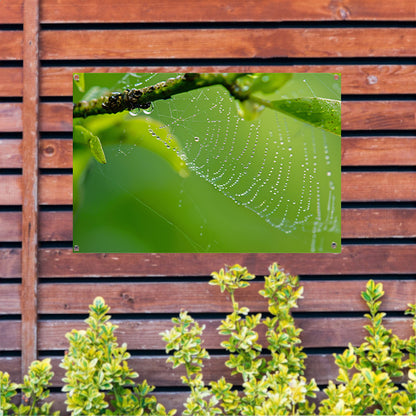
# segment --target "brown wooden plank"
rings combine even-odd
[[[401,209],[344,209],[341,211],[342,223],[342,238],[398,238],[405,237],[409,238],[416,237],[416,209],[407,208]]]
[[[343,172],[341,185],[342,193],[342,201],[416,201],[416,172]],[[43,205],[72,205],[72,175],[51,175],[42,175],[40,179],[40,193],[39,202]],[[0,181],[0,204],[5,205],[20,205],[22,202],[22,188],[20,175],[4,175]]]
[[[120,73],[131,72],[239,72],[274,72],[321,73],[342,73],[342,94],[407,94],[416,93],[416,84],[414,80],[416,76],[416,65],[307,65],[284,66],[276,65],[274,66],[202,66],[195,67],[175,66],[151,67],[125,66],[85,67],[47,67],[41,68],[40,90],[42,96],[72,96],[72,74],[85,72],[90,73],[116,72]],[[0,84],[3,78],[7,82],[13,76],[17,78],[18,68],[0,68]],[[9,95],[7,88],[8,82],[0,86],[0,94]],[[20,83],[16,82],[18,89]],[[4,74],[2,79],[2,69]]]
[[[413,56],[416,30],[409,28],[359,28],[331,29],[323,28],[304,29],[283,28],[279,29],[171,29],[115,30],[81,30],[77,31],[67,30],[42,31],[40,57],[45,60],[66,59],[157,59],[162,57],[166,59],[207,58],[262,58],[285,57],[353,57],[383,56],[408,57]]]
[[[10,376],[10,381],[16,383],[21,383],[22,381],[20,369],[21,367],[21,359],[20,357],[10,356],[9,357],[5,356],[6,357],[0,357],[0,371],[7,372]]]
[[[11,1],[4,1],[0,2],[0,24],[23,23],[23,0],[15,0]]]
[[[342,201],[416,201],[416,172],[343,172],[341,182]]]
[[[313,254],[163,254],[87,254],[75,253],[68,249],[45,249],[40,252],[40,277],[60,277],[83,276],[97,277],[102,276],[143,276],[186,275],[205,276],[227,264],[242,264],[248,267],[252,273],[262,274],[267,273],[267,267],[274,262],[278,262],[293,274],[332,274],[336,275],[347,274],[387,274],[414,273],[416,269],[416,247],[412,245],[352,245],[344,246],[340,254],[325,253]]]
[[[23,92],[23,72],[22,68],[2,67],[0,70],[0,97],[22,96]],[[0,2],[0,7],[1,9],[1,4],[5,4],[5,2]],[[1,17],[1,10],[0,15]]]
[[[414,101],[374,101],[370,103],[367,101],[344,101],[342,104],[342,130],[370,129],[372,130],[387,129],[398,129],[403,130],[416,128],[416,120],[415,111],[416,105]]]
[[[0,334],[7,334],[7,336],[0,336],[0,351],[17,351],[21,350],[21,321],[17,320],[0,320]],[[20,371],[20,367],[18,370]]]
[[[22,48],[23,42],[23,35],[22,31],[12,30],[11,31],[5,30],[0,30],[0,40],[1,38],[0,47],[0,60],[8,60],[12,61],[17,60],[22,60],[23,56],[23,52]]]
[[[386,20],[393,21],[410,20],[415,16],[412,0],[402,0],[398,3],[385,2],[349,0],[337,3],[326,0],[315,0],[312,8],[307,0],[298,0],[291,3],[281,0],[260,0],[243,4],[237,0],[217,1],[206,2],[202,0],[186,0],[176,1],[174,9],[168,1],[158,0],[152,3],[152,7],[134,0],[123,0],[117,3],[117,8],[112,0],[91,0],[78,3],[76,9],[70,0],[43,0],[41,4],[41,23],[96,22],[197,22],[212,21],[223,22],[234,21],[238,22],[255,21],[287,21],[296,20],[300,21],[319,20]],[[23,0],[14,0],[0,3],[0,23],[23,23]]]
[[[342,149],[341,162],[342,166],[413,166],[416,159],[416,137],[413,136],[409,137],[343,137],[341,141],[342,143]],[[72,168],[72,139],[42,139],[40,142],[39,166],[42,168]],[[0,168],[22,168],[21,151],[21,140],[17,139],[0,139]]]
[[[111,308],[112,313],[175,313],[182,309],[193,313],[200,312],[214,313],[232,312],[232,304],[226,295],[220,295],[219,287],[211,286],[207,282],[173,283],[102,283],[93,283],[43,284],[39,286],[39,313],[48,314],[61,313],[65,312],[70,314],[87,312],[89,306],[98,294],[103,297]],[[343,311],[348,312],[366,311],[366,306],[361,297],[361,291],[365,290],[366,281],[346,281],[341,283],[337,281],[304,281],[300,284],[304,287],[304,298],[299,301],[299,312]],[[392,310],[396,311],[405,310],[408,304],[416,300],[416,281],[400,280],[383,282],[385,292],[382,309],[387,311]],[[236,298],[240,303],[254,311],[267,311],[267,301],[258,293],[264,286],[264,282],[252,282],[250,287],[236,293]]]
[[[372,209],[342,209],[342,238],[409,238],[416,237],[416,209],[408,208],[376,208]],[[72,212],[50,211],[45,212],[40,212],[39,221],[39,239],[42,241],[72,241],[73,220],[73,216]],[[21,213],[17,212],[0,212],[0,241],[21,241]]]
[[[416,137],[346,137],[342,138],[342,153],[341,162],[342,166],[397,166],[401,165],[414,166],[416,159]]]
[[[2,132],[21,132],[23,124],[22,123],[22,103],[0,103],[0,124]]]
[[[342,238],[409,238],[416,237],[416,209],[408,208],[376,208],[372,209],[342,209]],[[73,217],[73,212],[49,211],[40,213],[39,238],[42,241],[72,241]],[[0,241],[21,241],[21,214],[17,212],[0,212]]]
[[[59,205],[72,204],[72,175],[42,175],[40,179],[39,188],[39,203],[43,205]],[[19,175],[4,175],[0,181],[0,205],[22,205],[22,177]]]
[[[28,367],[37,357],[37,283],[38,261],[38,179],[39,175],[38,162],[39,124],[38,118],[39,108],[39,8],[40,0],[26,0],[24,4],[23,20],[24,24],[23,65],[23,128],[22,151],[23,172],[22,177],[22,275],[21,295],[22,315],[22,376],[26,373]]]
[[[138,276],[206,276],[224,266],[237,263],[247,266],[252,273],[263,275],[267,272],[267,267],[274,262],[278,262],[293,274],[316,275],[369,274],[403,274],[414,273],[416,269],[416,249],[414,245],[401,244],[383,245],[347,245],[342,248],[342,253],[338,254],[177,254],[86,254],[74,253],[69,249],[40,249],[40,277],[63,277]],[[12,278],[20,276],[20,249],[0,249],[0,262],[1,278]]]
[[[158,0],[152,3],[152,7],[134,0],[123,0],[115,5],[112,0],[92,0],[84,1],[74,8],[70,0],[60,0],[58,4],[52,0],[47,0],[41,2],[41,17],[43,23],[70,22],[92,22],[96,23],[119,22],[231,22],[238,22],[254,21],[267,22],[298,20],[302,21],[317,20],[411,20],[414,16],[411,0],[403,0],[395,7],[390,3],[371,0],[364,3],[357,0],[349,0],[337,3],[326,0],[314,0],[313,6],[306,0],[299,0],[288,3],[283,0],[264,0],[250,1],[243,4],[239,0],[216,1],[205,2],[201,0],[184,0],[176,1],[174,7],[167,1]]]
[[[39,158],[39,168],[72,168],[72,139],[40,139]],[[22,141],[19,139],[0,139],[0,168],[22,168]]]
[[[398,129],[403,130],[416,128],[415,121],[414,102],[404,101],[347,101],[342,103],[342,130],[359,130]],[[68,103],[42,103],[40,110],[40,127],[42,131],[72,131],[72,104]],[[0,118],[1,116],[1,104],[0,106]]]
[[[301,334],[302,346],[306,348],[321,348],[346,347],[350,341],[355,346],[360,345],[368,334],[364,327],[369,321],[365,318],[331,318],[295,318],[295,325],[303,330]],[[153,320],[129,321],[112,320],[118,327],[115,333],[118,339],[119,344],[126,343],[130,350],[164,350],[166,345],[159,333],[170,329],[173,325],[170,320]],[[39,350],[67,350],[69,345],[68,341],[64,335],[74,329],[85,329],[86,325],[82,321],[67,320],[63,321],[39,321]],[[203,335],[204,347],[208,349],[223,349],[220,344],[228,338],[218,334],[217,328],[221,323],[220,319],[215,320],[197,319],[198,323],[206,326]],[[386,327],[402,338],[407,338],[412,335],[411,318],[384,318],[383,323]],[[264,325],[258,327],[259,343],[266,345],[265,333],[266,329]]]
[[[21,288],[20,284],[2,284],[0,287],[0,315],[17,314],[21,314],[21,301],[20,297],[21,293]]]
[[[39,212],[39,239],[42,241],[68,241],[72,240],[73,216],[72,212],[52,211]],[[21,220],[22,216],[21,212],[0,212],[0,241],[21,241],[22,230],[21,229]]]

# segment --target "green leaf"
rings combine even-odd
[[[85,144],[89,146],[91,153],[98,162],[102,164],[106,164],[106,160],[105,156],[100,139],[89,130],[83,126],[79,125],[74,125],[74,142]]]
[[[74,84],[78,89],[81,92],[85,92],[85,78],[84,73],[77,73],[73,75]]]
[[[338,135],[341,135],[341,102],[337,100],[326,99],[317,97],[312,97],[308,98],[302,98],[286,99],[274,101],[271,102],[271,108],[284,113],[295,118]]]

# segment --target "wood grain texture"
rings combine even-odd
[[[395,209],[390,209],[386,208],[378,209],[342,209],[341,213],[342,223],[342,238],[398,238],[405,237],[409,238],[416,237],[416,209],[411,208]]]
[[[340,29],[336,28],[290,29],[180,29],[106,30],[81,30],[77,31],[67,30],[51,30],[41,32],[40,57],[45,60],[73,59],[158,59],[162,57],[166,59],[237,58],[314,57],[409,57],[413,56],[416,30],[409,28],[352,28]]]
[[[342,94],[407,94],[416,93],[416,84],[414,80],[416,76],[416,65],[335,65],[331,66],[325,65],[304,65],[282,66],[278,64],[274,66],[199,66],[195,67],[175,66],[151,67],[124,66],[76,67],[46,67],[41,69],[40,89],[42,96],[72,96],[72,74],[83,72],[117,72],[121,73],[130,72],[249,72],[259,72],[336,73],[342,73]],[[11,80],[18,77],[18,69],[0,68],[0,79]],[[0,83],[0,94],[11,95],[11,91],[7,90],[8,82]],[[16,88],[13,94],[19,91],[19,82],[15,81]]]
[[[342,200],[347,202],[358,201],[416,201],[416,172],[343,172],[341,180]]]
[[[72,139],[41,139],[39,142],[39,168],[72,168]],[[0,168],[22,168],[22,141],[19,139],[0,139]]]
[[[347,202],[359,201],[363,202],[372,201],[416,201],[416,172],[342,172],[341,189],[342,201]],[[39,186],[39,203],[42,205],[72,205],[72,175],[51,174],[41,176]],[[5,175],[0,178],[0,205],[22,205],[22,183],[20,175]]]
[[[341,142],[342,147],[341,162],[341,166],[413,166],[416,159],[416,136],[408,137],[342,137]],[[72,168],[72,139],[40,139],[39,164],[40,168]],[[21,140],[17,139],[8,139],[4,140],[0,139],[0,168],[22,168]]]
[[[342,138],[341,161],[342,166],[414,166],[416,159],[416,136],[409,137],[346,137]]]
[[[21,321],[14,319],[10,319],[6,320],[0,320],[0,333],[8,335],[0,337],[0,351],[17,351],[21,350],[22,343],[21,330]],[[15,370],[20,372],[21,368]]]
[[[340,254],[179,254],[80,254],[68,249],[40,249],[40,277],[107,277],[180,276],[208,276],[211,272],[227,265],[239,263],[247,266],[252,273],[263,275],[267,273],[267,266],[276,261],[293,274],[308,275],[381,274],[412,274],[416,269],[416,246],[409,244],[383,244],[379,245],[344,245]],[[20,260],[21,250],[16,248],[1,248],[0,253],[0,267],[2,279],[20,277],[21,269]]]
[[[354,209],[350,208],[346,208],[341,210],[342,224],[342,238],[411,238],[416,237],[416,209],[410,208],[360,208]],[[65,212],[59,211],[48,211],[39,213],[39,237],[40,241],[72,241],[73,233],[73,213],[69,211]],[[21,241],[21,212],[5,212],[0,212],[0,241]]]
[[[416,247],[412,245],[387,245],[358,245],[344,246],[341,254],[191,254],[85,254],[75,253],[67,249],[43,249],[40,253],[40,277],[49,277],[88,276],[92,277],[107,276],[164,276],[168,275],[185,276],[205,276],[227,264],[244,264],[254,273],[262,275],[267,272],[268,265],[276,261],[293,274],[339,275],[346,274],[363,274],[372,273],[377,274],[414,273],[416,266]]]
[[[0,40],[1,38],[0,47],[0,60],[9,61],[23,60],[23,31],[13,30],[8,31],[6,30],[0,30]],[[1,4],[5,2],[1,2]]]
[[[344,101],[342,104],[342,128],[344,131],[351,130],[387,130],[385,129],[410,130],[415,129],[415,101],[392,101]],[[40,127],[41,131],[62,132],[72,131],[72,104],[68,103],[42,103],[40,106]],[[22,104],[18,103],[0,103],[0,121],[3,132],[18,132],[22,131]]]
[[[307,0],[297,0],[289,3],[283,0],[252,0],[242,3],[238,0],[216,1],[207,2],[202,0],[181,0],[175,2],[174,8],[169,0],[155,0],[151,5],[133,0],[120,0],[115,8],[113,0],[91,0],[80,2],[76,8],[71,0],[42,0],[41,5],[41,23],[96,22],[102,23],[113,22],[239,22],[257,21],[261,22],[292,21],[349,20],[392,21],[411,20],[414,16],[414,5],[411,0],[402,0],[398,3],[370,1],[363,2],[358,0],[345,0],[336,2],[328,0],[315,0],[312,8]],[[23,23],[23,0],[0,1],[0,23]]]
[[[163,313],[176,313],[180,310],[186,310],[191,313],[232,313],[232,305],[228,295],[221,295],[218,287],[209,285],[208,282],[182,282],[174,283],[170,282],[142,283],[96,283],[67,283],[57,284],[51,283],[39,285],[39,314],[52,314],[64,312],[69,314],[84,313],[99,293],[111,307],[111,313],[138,313],[142,314]],[[365,290],[366,281],[346,281],[341,283],[337,281],[302,281],[301,284],[304,288],[304,298],[298,302],[299,308],[296,312],[359,312],[367,310],[365,303],[361,298],[361,291]],[[416,281],[400,280],[384,281],[383,311],[403,311],[416,297]],[[246,306],[252,311],[267,311],[267,301],[258,293],[264,286],[264,282],[252,282],[249,288],[236,292],[236,300],[242,305]]]
[[[0,315],[21,314],[21,284],[2,284],[0,287]]]

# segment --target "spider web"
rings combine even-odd
[[[138,116],[159,121],[165,134],[149,127],[149,133],[169,147],[169,143],[162,138],[171,135],[180,144],[180,148],[170,150],[184,160],[188,168],[236,204],[252,211],[272,227],[286,234],[309,229],[312,235],[310,251],[329,251],[329,247],[317,246],[317,235],[324,231],[340,231],[339,205],[340,201],[340,137],[266,108],[258,119],[246,121],[237,114],[235,101],[222,86],[214,86],[176,95],[171,99],[157,102],[145,113],[137,111],[129,113],[134,117]],[[297,83],[301,87],[277,98],[289,98],[303,96],[315,96],[314,87],[320,86],[327,90],[329,98],[339,98],[340,86],[332,74],[298,75]],[[127,86],[139,88],[166,79],[166,74],[126,74],[114,88],[122,90]],[[129,152],[118,148],[118,156],[128,156]],[[181,195],[178,195],[178,206],[181,207]]]

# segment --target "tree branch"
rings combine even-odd
[[[100,114],[111,114],[127,110],[132,110],[136,108],[140,108],[145,109],[150,107],[152,102],[163,99],[168,99],[177,94],[208,86],[219,85],[223,85],[230,93],[234,97],[242,101],[248,98],[248,95],[241,91],[235,82],[238,78],[248,74],[242,73],[233,74],[218,73],[206,74],[190,73],[186,73],[175,78],[171,78],[166,81],[160,82],[152,86],[145,87],[141,89],[126,89],[122,93],[116,92],[110,94],[90,101],[82,101],[74,104],[73,113],[73,117],[84,117]]]

